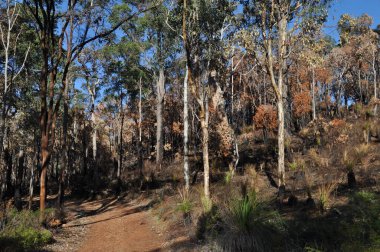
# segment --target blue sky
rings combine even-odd
[[[374,29],[380,22],[380,0],[335,0],[329,11],[329,15],[327,23],[325,25],[325,32],[329,35],[333,37],[337,42],[339,38],[337,30],[337,23],[341,15],[346,13],[352,16],[356,17],[366,13],[374,18]]]

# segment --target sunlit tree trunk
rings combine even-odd
[[[156,97],[157,95],[156,114],[157,129],[156,134],[156,162],[157,170],[161,170],[162,166],[163,154],[163,107],[165,91],[165,81],[164,70],[163,66],[161,66],[159,72],[159,78],[157,84],[157,92]]]
[[[138,145],[139,164],[139,175],[142,180],[143,174],[143,158],[142,147],[143,149],[142,142],[142,79],[140,76],[139,83],[139,111],[138,128],[139,146]]]
[[[312,119],[315,120],[316,118],[316,109],[315,92],[315,70],[313,66],[312,69],[312,89],[311,87],[312,95]]]
[[[201,97],[202,101],[200,105],[200,120],[202,132],[202,153],[203,157],[204,179],[204,192],[206,199],[210,199],[209,176],[210,176],[209,159],[209,150],[208,146],[209,140],[209,131],[208,127],[209,121],[209,114],[208,97],[206,93],[204,93],[202,99]]]
[[[185,187],[186,191],[189,191],[190,185],[190,181],[189,183],[190,178],[189,167],[189,150],[188,141],[189,133],[189,129],[188,100],[188,66],[186,66],[186,72],[184,80],[183,93],[183,97],[184,109],[183,113],[184,119],[183,117],[184,123],[184,133],[183,131],[184,137],[184,171]]]
[[[272,86],[275,92],[277,101],[278,125],[278,176],[279,178],[278,187],[281,188],[285,187],[285,147],[284,143],[285,133],[285,119],[283,95],[283,77],[285,50],[286,33],[287,23],[286,16],[282,15],[279,21],[278,28],[278,32],[279,36],[278,41],[278,64],[279,66],[277,76],[277,82],[274,70],[274,62],[272,50],[272,41],[270,38],[266,43],[267,59],[268,65],[267,65],[269,72],[271,80]]]
[[[125,93],[121,92],[120,97],[120,104],[119,111],[120,119],[118,137],[118,151],[119,155],[118,160],[117,174],[117,178],[120,178],[121,174],[122,165],[123,157],[123,136],[124,118],[123,98],[124,94]]]
[[[374,98],[376,103],[374,107],[374,115],[377,115],[377,110],[378,106],[377,102],[377,79],[376,62],[375,51],[373,51],[372,69],[373,73],[373,77],[374,93]]]

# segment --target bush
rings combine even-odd
[[[331,196],[333,192],[337,189],[338,185],[338,182],[333,181],[329,183],[324,183],[319,186],[318,188],[318,192],[320,203],[320,208],[322,212],[322,213],[330,207]]]
[[[218,242],[219,250],[224,251],[273,251],[275,247],[279,245],[283,235],[279,235],[279,233],[284,230],[284,224],[277,211],[271,210],[268,204],[258,200],[255,190],[237,199],[233,199],[229,204],[222,219],[225,221],[224,230],[224,235],[221,236]]]
[[[12,208],[5,216],[5,225],[1,231],[0,238],[0,247],[9,249],[10,251],[15,250],[22,250],[35,249],[51,241],[52,239],[52,233],[49,231],[41,227],[39,221],[39,212],[37,211],[34,212],[25,210],[21,211],[20,212]],[[44,214],[48,217],[54,215],[54,209],[46,209]]]
[[[246,195],[243,199],[239,199],[235,201],[232,202],[231,209],[231,215],[233,219],[233,223],[235,224],[236,228],[242,231],[250,231],[253,227],[253,214],[254,210],[258,207],[258,204],[255,193],[251,193],[250,195]]]

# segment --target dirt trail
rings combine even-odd
[[[112,252],[121,251],[126,252],[139,251],[161,251],[165,240],[163,236],[154,229],[154,221],[148,210],[149,201],[136,202],[138,201],[127,202],[123,199],[109,199],[104,200],[85,202],[72,201],[67,203],[66,207],[68,211],[71,221],[65,224],[63,228],[69,230],[81,227],[86,229],[84,237],[79,237],[79,242],[73,248],[69,249],[73,251],[88,252],[103,251]]]

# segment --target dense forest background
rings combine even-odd
[[[39,223],[49,227],[49,208],[65,213],[65,199],[73,196],[88,197],[119,195],[123,192],[145,192],[164,187],[168,182],[174,188],[171,193],[179,196],[179,211],[183,212],[186,226],[196,223],[193,211],[197,202],[203,206],[200,217],[205,223],[201,233],[224,234],[230,229],[217,226],[234,226],[223,216],[221,197],[238,200],[225,210],[238,219],[231,219],[247,236],[236,235],[238,242],[216,242],[227,251],[254,251],[268,251],[264,240],[265,232],[257,236],[257,228],[250,229],[251,213],[255,228],[260,220],[267,220],[273,209],[280,211],[284,205],[294,206],[306,195],[305,201],[308,206],[317,206],[323,217],[330,209],[330,195],[337,191],[339,195],[378,203],[379,142],[380,138],[379,110],[380,28],[367,13],[356,17],[344,14],[337,21],[338,40],[324,33],[324,26],[332,0],[239,0],[177,0],[125,1],[31,0],[19,1],[3,0],[0,4],[0,191],[3,232],[9,222],[8,208],[38,210]],[[368,226],[358,227],[364,245],[380,243],[379,212],[368,205]],[[300,246],[330,251],[344,242],[314,245],[311,233],[291,236],[304,242]],[[256,216],[259,197],[275,199],[263,219]],[[259,186],[264,178],[272,183],[271,189],[266,190]],[[364,193],[360,188],[374,185]],[[256,239],[238,240],[251,236],[260,237]],[[241,191],[229,196],[226,192]]]

